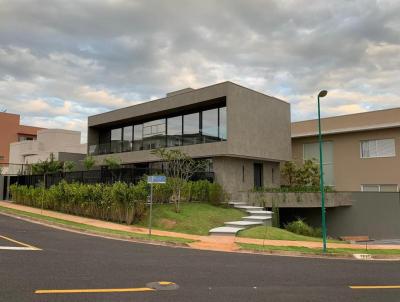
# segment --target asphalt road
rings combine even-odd
[[[275,301],[364,301],[400,301],[400,289],[379,289],[357,290],[350,289],[348,285],[400,285],[400,262],[384,262],[299,258],[202,251],[142,244],[96,237],[64,231],[8,217],[0,214],[0,235],[38,247],[41,251],[17,250],[0,250],[0,302],[15,302],[36,301],[45,302],[64,301],[79,302],[83,301],[98,302],[159,301],[219,301]],[[35,294],[34,290],[45,289],[97,289],[142,287],[153,281],[171,281],[179,285],[179,289],[170,291],[111,293],[48,294],[43,295]],[[0,245],[16,246],[15,243],[2,240]]]

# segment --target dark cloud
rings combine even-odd
[[[189,86],[199,87],[228,79],[292,102],[293,119],[313,118],[315,107],[315,95],[322,87],[330,91],[323,110],[325,115],[346,113],[400,105],[399,97],[400,63],[400,2],[395,0],[321,1],[298,0],[282,1],[156,1],[152,0],[142,1],[57,1],[53,0],[23,1],[0,1],[0,106],[23,113],[32,122],[52,126],[58,121],[60,127],[84,128],[87,115],[162,96],[169,91]],[[39,111],[27,106],[16,106],[25,103],[52,109]],[[53,121],[48,121],[48,115],[53,115]]]

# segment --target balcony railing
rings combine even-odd
[[[181,146],[216,142],[225,141],[217,137],[194,134],[195,135],[173,136],[156,136],[145,138],[139,141],[111,141],[110,143],[98,144],[89,145],[89,155],[99,155],[126,152],[145,150],[150,150],[159,148]]]

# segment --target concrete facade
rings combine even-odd
[[[372,239],[400,239],[400,225],[399,221],[400,209],[400,193],[395,193],[355,192],[351,192],[352,206],[347,206],[327,208],[326,217],[328,235],[336,238],[344,236],[368,236]],[[320,208],[294,208],[290,209],[281,209],[281,217],[290,216],[289,220],[299,217],[305,218],[306,222],[316,227],[321,227],[321,212]]]
[[[23,141],[10,144],[10,168],[8,172],[10,174],[18,174],[21,165],[25,165],[35,163],[49,159],[51,153],[53,154],[55,159],[62,161],[70,160],[77,161],[82,159],[85,157],[87,148],[86,144],[80,144],[81,134],[79,131],[75,131],[59,129],[45,129],[43,130],[39,130],[37,134],[37,139],[33,141]]]
[[[323,134],[323,140],[329,142],[333,142],[333,165],[335,188],[338,191],[360,191],[363,185],[395,185],[400,188],[400,108],[390,109],[321,119]],[[299,164],[303,163],[304,149],[304,144],[318,142],[316,130],[317,128],[316,120],[292,123],[292,152],[293,160]],[[384,139],[394,139],[395,152],[394,156],[363,158],[361,155],[360,145],[362,141],[375,140],[382,140]]]
[[[8,168],[9,160],[9,148],[10,144],[16,142],[26,140],[26,139],[35,140],[37,136],[37,132],[44,128],[34,127],[28,126],[20,124],[20,115],[1,112],[0,113],[0,165],[5,166],[5,168]],[[7,169],[4,169],[3,173],[7,173]]]
[[[279,185],[279,170],[280,162],[290,160],[291,156],[290,131],[290,105],[283,101],[240,86],[230,82],[222,83],[198,89],[188,89],[168,94],[168,97],[125,108],[89,117],[88,122],[88,152],[92,145],[99,144],[99,136],[102,129],[130,125],[137,122],[160,118],[189,110],[194,110],[212,106],[219,103],[225,104],[227,115],[226,127],[227,131],[227,138],[223,141],[175,147],[180,149],[194,158],[212,158],[216,180],[222,184],[229,193],[240,190],[248,190],[254,187],[254,174],[253,167],[254,163],[263,163],[263,179],[264,185]],[[142,150],[117,153],[111,155],[120,158],[123,163],[135,163],[152,162],[160,160],[152,154],[150,150]],[[95,155],[98,164],[111,154]],[[243,168],[245,176],[243,181]],[[272,173],[274,178],[272,183]]]

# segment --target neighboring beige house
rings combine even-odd
[[[324,145],[323,161],[325,181],[327,185],[334,186],[337,191],[368,191],[389,192],[398,191],[400,184],[400,108],[389,109],[325,118],[321,119]],[[295,162],[301,163],[306,159],[316,158],[319,162],[319,155],[317,131],[317,119],[292,123],[292,157]]]
[[[88,117],[88,152],[96,158],[97,162],[102,162],[105,157],[113,156],[120,158],[123,164],[140,168],[160,168],[160,160],[150,151],[159,147],[178,148],[192,157],[208,159],[210,172],[214,172],[215,180],[229,192],[243,191],[263,186],[276,186],[280,184],[280,163],[291,159],[290,140],[290,105],[281,100],[229,82],[225,82],[198,89],[186,89],[170,93],[164,98]]]
[[[25,165],[39,162],[50,158],[50,154],[54,154],[54,159],[62,161],[77,161],[82,160],[85,156],[87,148],[87,144],[81,144],[81,134],[79,131],[75,131],[59,129],[45,129],[37,131],[37,138],[34,140],[27,140],[10,144],[10,166],[8,174],[16,174],[20,172],[23,165]]]

